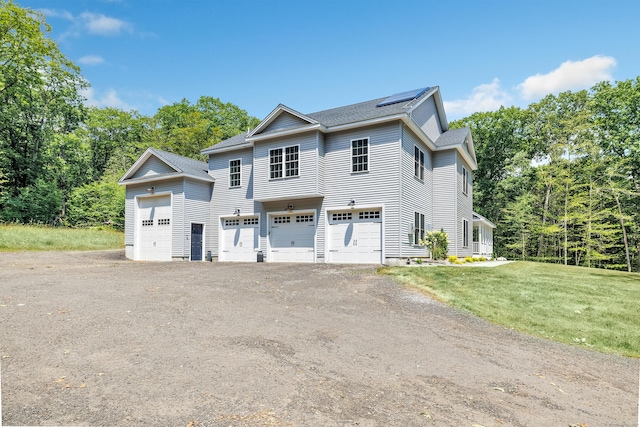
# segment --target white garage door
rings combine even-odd
[[[357,263],[378,264],[382,263],[382,219],[381,210],[377,209],[358,211],[329,212],[329,263]]]
[[[136,244],[137,252],[136,260],[165,261],[171,261],[172,235],[172,218],[171,195],[160,196],[139,198],[138,202],[136,220],[137,221],[136,228],[137,240]]]
[[[232,218],[222,219],[222,230],[220,238],[220,246],[219,261],[235,261],[256,262],[257,258],[258,238],[259,233],[258,228],[258,217],[249,217],[247,218]]]
[[[313,213],[306,213],[302,214],[289,214],[270,216],[270,252],[267,258],[268,262],[315,262],[314,242],[315,230],[315,222]]]

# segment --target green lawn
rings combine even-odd
[[[416,287],[452,306],[469,311],[494,323],[534,335],[603,352],[635,357],[640,357],[640,274],[529,262],[516,262],[493,268],[471,267],[451,267],[381,268],[380,272],[391,276],[402,282]]]
[[[124,247],[124,237],[122,232],[110,230],[88,229],[74,229],[62,227],[54,227],[19,225],[0,225],[0,252],[19,251],[38,251],[61,250],[79,251],[86,250],[120,249]]]

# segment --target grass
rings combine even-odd
[[[124,247],[124,236],[122,232],[111,230],[87,229],[74,229],[62,227],[54,227],[23,225],[0,225],[0,252],[29,251],[52,251],[57,250],[76,251],[91,250],[120,249]]]
[[[402,282],[416,287],[450,305],[473,313],[496,324],[537,336],[604,352],[640,358],[640,334],[637,329],[640,324],[640,274],[529,262],[517,262],[494,268],[467,267],[395,268],[381,268],[380,272],[391,276]]]

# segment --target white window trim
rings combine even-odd
[[[421,236],[419,240],[423,239],[426,232],[426,218],[427,218],[425,214],[414,210],[414,221],[416,221],[416,213],[418,217],[418,221],[414,224],[413,237],[412,242],[414,246],[421,246],[419,242],[420,241],[416,242],[416,233]],[[421,227],[422,224],[422,229]]]
[[[371,169],[371,148],[370,137],[366,137],[358,138],[351,139],[349,144],[350,166],[350,174],[357,174],[368,173]],[[353,142],[361,140],[367,140],[367,169],[360,171],[354,171],[353,168],[354,164],[353,161],[354,157],[353,152]]]
[[[469,246],[469,222],[466,218],[462,218],[462,247],[464,248],[468,248]],[[466,236],[466,243],[465,240],[465,234]],[[466,222],[466,226],[465,228],[465,224]],[[466,229],[466,234],[465,232]]]
[[[418,145],[414,145],[414,177],[420,181],[420,182],[424,182],[425,168],[425,159],[426,155],[425,151],[421,149]],[[418,175],[415,174],[415,169],[416,161],[415,154],[416,156],[415,150],[417,149],[418,151],[418,156],[422,153],[422,162],[419,166]],[[417,161],[418,163],[420,162],[420,158],[418,157]],[[418,176],[422,174],[422,177]]]
[[[269,181],[277,181],[289,179],[299,178],[301,175],[301,151],[300,144],[293,144],[291,145],[281,146],[269,148],[268,153],[268,166],[267,175]],[[297,147],[298,149],[297,154],[298,152],[298,174],[296,175],[286,176],[286,148]],[[282,150],[282,161],[280,162],[282,175],[281,177],[271,178],[271,152],[278,149]]]
[[[229,162],[229,177],[228,175],[229,181],[229,188],[241,188],[242,186],[242,160],[243,159],[240,158],[236,159],[230,159]],[[231,185],[231,162],[233,162],[234,161],[238,161],[240,162],[239,167],[240,168],[239,173],[240,176],[239,181],[239,185],[235,186]]]
[[[462,166],[462,194],[466,196],[468,196],[469,181],[469,173],[466,167]]]

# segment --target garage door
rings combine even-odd
[[[219,261],[236,261],[255,262],[258,245],[258,217],[246,217],[244,218],[232,218],[222,219],[222,232],[220,238],[220,246]]]
[[[270,217],[270,251],[267,260],[270,262],[315,262],[314,242],[315,230],[315,220],[313,212],[303,214],[295,214],[275,215]]]
[[[136,247],[138,251],[136,259],[140,260],[161,261],[171,261],[172,235],[172,218],[171,195],[160,196],[139,198],[138,203],[136,219],[137,222],[136,229],[137,238]]]
[[[378,264],[382,263],[382,219],[381,210],[373,209],[373,210],[333,212],[329,212],[329,263],[357,263]]]

